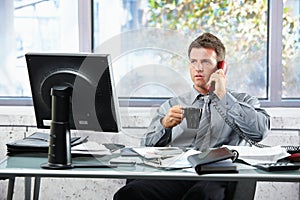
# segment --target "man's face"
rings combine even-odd
[[[190,53],[190,75],[195,87],[200,93],[204,94],[208,93],[207,84],[210,78],[210,75],[216,71],[217,67],[217,56],[215,50],[211,49],[203,48],[192,48],[191,52]]]

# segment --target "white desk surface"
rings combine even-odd
[[[119,178],[150,179],[188,180],[216,180],[239,181],[245,181],[249,180],[256,181],[266,181],[289,182],[300,182],[300,170],[272,172],[267,172],[257,169],[252,169],[248,167],[244,167],[240,164],[242,167],[238,167],[240,173],[233,173],[211,174],[199,175],[194,172],[189,172],[182,170],[173,170],[167,171],[141,165],[137,165],[130,167],[104,168],[83,168],[63,169],[57,170],[41,169],[40,164],[47,162],[47,158],[44,156],[31,157],[33,156],[8,156],[0,162],[0,177],[53,177],[76,178]],[[98,159],[83,157],[73,158],[73,163],[94,163]]]

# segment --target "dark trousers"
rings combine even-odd
[[[173,180],[132,180],[127,182],[125,186],[118,190],[114,196],[114,200],[153,200],[204,200],[215,200],[232,199],[235,190],[236,182],[209,181],[195,181]]]

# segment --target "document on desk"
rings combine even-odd
[[[234,146],[224,145],[222,146],[226,147],[231,150],[236,150],[239,154],[238,159],[242,160],[247,163],[253,165],[261,163],[275,163],[279,160],[289,156],[291,154],[287,153],[286,149],[279,146],[261,148],[253,146],[254,147],[244,146]]]
[[[168,170],[181,169],[188,168],[192,167],[191,163],[188,161],[187,157],[191,155],[200,153],[200,151],[194,150],[192,149],[185,152],[180,149],[182,151],[179,151],[179,148],[175,147],[141,147],[137,148],[132,148],[143,157],[143,164],[154,167]],[[176,151],[177,148],[177,153]]]
[[[84,143],[82,143],[80,144],[71,148],[71,152],[73,156],[74,154],[81,155],[93,155],[98,156],[111,155],[111,151],[108,149],[102,144],[98,144],[97,142],[92,141],[88,141]]]
[[[132,150],[134,151],[142,157],[146,159],[153,159],[173,157],[174,156],[183,153],[183,150],[178,147],[133,147]]]

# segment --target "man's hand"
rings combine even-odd
[[[209,82],[207,84],[208,88],[212,88],[213,92],[217,95],[219,99],[222,99],[226,94],[226,77],[223,70],[222,69],[218,69],[216,72],[211,74]]]
[[[183,119],[183,110],[182,106],[178,105],[177,105],[170,108],[168,114],[163,118],[161,122],[164,127],[167,128],[171,128],[179,124]]]

